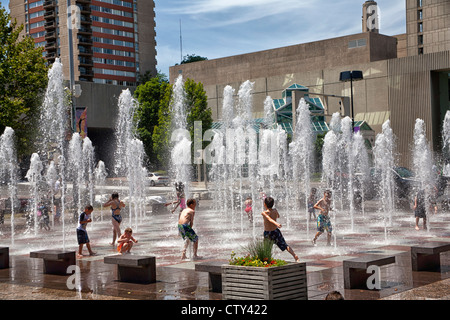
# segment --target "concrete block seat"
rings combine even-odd
[[[435,271],[440,272],[441,268],[440,259],[440,253],[450,251],[450,242],[429,242],[411,247],[411,255],[412,271]]]
[[[42,250],[38,251],[30,252],[30,258],[39,258],[43,259],[44,263],[43,270],[44,274],[67,275],[67,271],[68,267],[72,265],[76,265],[76,252],[72,251],[56,250],[51,249],[49,250]]]
[[[118,281],[123,282],[139,283],[143,284],[152,283],[156,282],[156,258],[153,256],[143,256],[139,255],[127,254],[121,255],[116,255],[104,257],[104,263],[109,264],[116,264],[118,272]]]
[[[380,266],[391,264],[396,262],[395,256],[371,255],[365,255],[360,257],[343,261],[344,283],[344,289],[367,289],[367,280],[372,274],[367,272],[368,267],[373,265]]]
[[[0,269],[5,269],[9,268],[9,247],[0,247]]]
[[[222,271],[221,266],[224,264],[228,264],[228,260],[216,260],[214,261],[204,262],[195,264],[195,271],[204,272],[208,272],[209,276],[209,289],[213,292],[222,293]]]

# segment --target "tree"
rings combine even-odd
[[[180,64],[185,64],[200,61],[204,61],[209,59],[205,57],[204,57],[194,54],[189,54],[185,56],[184,55],[183,59]],[[177,63],[176,65],[178,65]]]
[[[36,48],[33,40],[30,36],[20,37],[20,33],[23,29],[23,25],[17,26],[17,21],[11,21],[10,16],[5,9],[0,7],[0,134],[3,132],[6,126],[13,128],[17,137],[18,149],[19,156],[30,154],[32,146],[32,138],[36,129],[40,104],[47,85],[47,77],[48,67],[46,66],[42,48]]]
[[[137,130],[140,138],[143,143],[149,162],[154,165],[158,164],[159,160],[153,146],[152,136],[155,128],[158,124],[159,115],[159,111],[168,87],[170,86],[164,74],[158,74],[158,76],[151,78],[144,83],[138,86],[135,92],[135,96],[139,103],[139,106],[137,110],[138,124],[138,128]]]
[[[194,138],[194,121],[202,121],[202,138],[205,131],[211,128],[213,120],[212,117],[212,112],[207,103],[207,96],[202,83],[197,83],[190,79],[186,79],[184,86],[186,95],[187,129],[190,133],[192,142]],[[169,152],[170,148],[171,128],[171,116],[170,107],[172,91],[172,85],[166,88],[165,94],[159,109],[158,118],[158,125],[154,127],[153,136],[153,145],[158,158],[162,164],[166,165],[170,163],[170,157]]]

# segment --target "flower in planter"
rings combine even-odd
[[[231,254],[230,265],[246,266],[259,267],[272,267],[285,265],[288,263],[284,260],[278,259],[273,259],[272,253],[273,243],[270,239],[257,239],[252,242],[245,248],[248,253],[245,257],[237,257],[233,250]]]

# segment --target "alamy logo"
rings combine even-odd
[[[70,265],[67,269],[67,274],[71,274],[66,281],[66,285],[69,290],[77,290],[79,287],[80,289],[80,271],[81,273],[80,267],[79,267],[76,265]]]
[[[367,16],[366,25],[368,30],[370,31],[375,30],[379,30],[379,9],[377,5],[371,5],[367,7]]]
[[[367,268],[367,273],[374,273],[370,276],[369,276],[366,282],[367,288],[370,290],[376,289],[379,290],[381,289],[381,280],[380,267],[375,265],[372,265]]]
[[[81,25],[81,13],[80,7],[79,7],[76,5],[70,5],[68,8],[68,29],[72,30],[73,29],[80,29]]]
[[[194,141],[192,141],[188,130],[184,129],[178,129],[173,132],[171,136],[171,142],[175,144],[172,155],[172,159],[174,163],[180,165],[196,164],[202,164],[203,162],[207,164],[230,165],[243,165],[247,163],[251,165],[255,165],[259,162],[271,170],[270,174],[277,174],[278,167],[281,157],[281,151],[279,147],[279,139],[277,135],[277,131],[272,129],[262,129],[258,132],[252,127],[233,129],[226,129],[222,131],[212,129],[206,130],[202,136],[202,121],[194,121]],[[203,150],[203,141],[211,142]],[[191,155],[191,147],[192,143],[194,148],[194,155]]]

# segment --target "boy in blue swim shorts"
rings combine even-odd
[[[180,234],[185,242],[182,254],[182,259],[187,259],[186,253],[188,245],[189,245],[190,241],[193,242],[193,258],[195,259],[200,258],[197,256],[198,246],[198,237],[193,229],[193,225],[195,213],[196,201],[195,199],[188,199],[186,203],[187,207],[181,211],[179,218],[178,225],[178,229]]]
[[[92,222],[91,215],[93,211],[93,207],[91,205],[87,205],[84,210],[80,215],[79,220],[79,224],[76,231],[77,231],[77,238],[79,246],[78,252],[77,254],[77,258],[81,258],[83,257],[82,252],[83,246],[85,243],[88,250],[90,255],[95,255],[95,253],[91,250],[90,241],[87,232],[86,227],[88,223]]]
[[[264,238],[270,239],[283,251],[287,250],[294,258],[296,262],[299,262],[299,258],[292,249],[286,242],[279,228],[282,228],[281,224],[277,223],[276,219],[279,218],[279,214],[277,210],[273,208],[274,203],[274,199],[270,197],[266,197],[264,200],[264,206],[266,210],[262,214],[264,221]]]
[[[329,215],[329,211],[332,209],[331,204],[331,191],[327,190],[324,193],[324,197],[317,202],[313,207],[321,211],[317,220],[317,233],[312,241],[314,246],[316,243],[316,241],[319,236],[326,231],[327,233],[327,246],[331,246],[331,241],[332,227]]]

